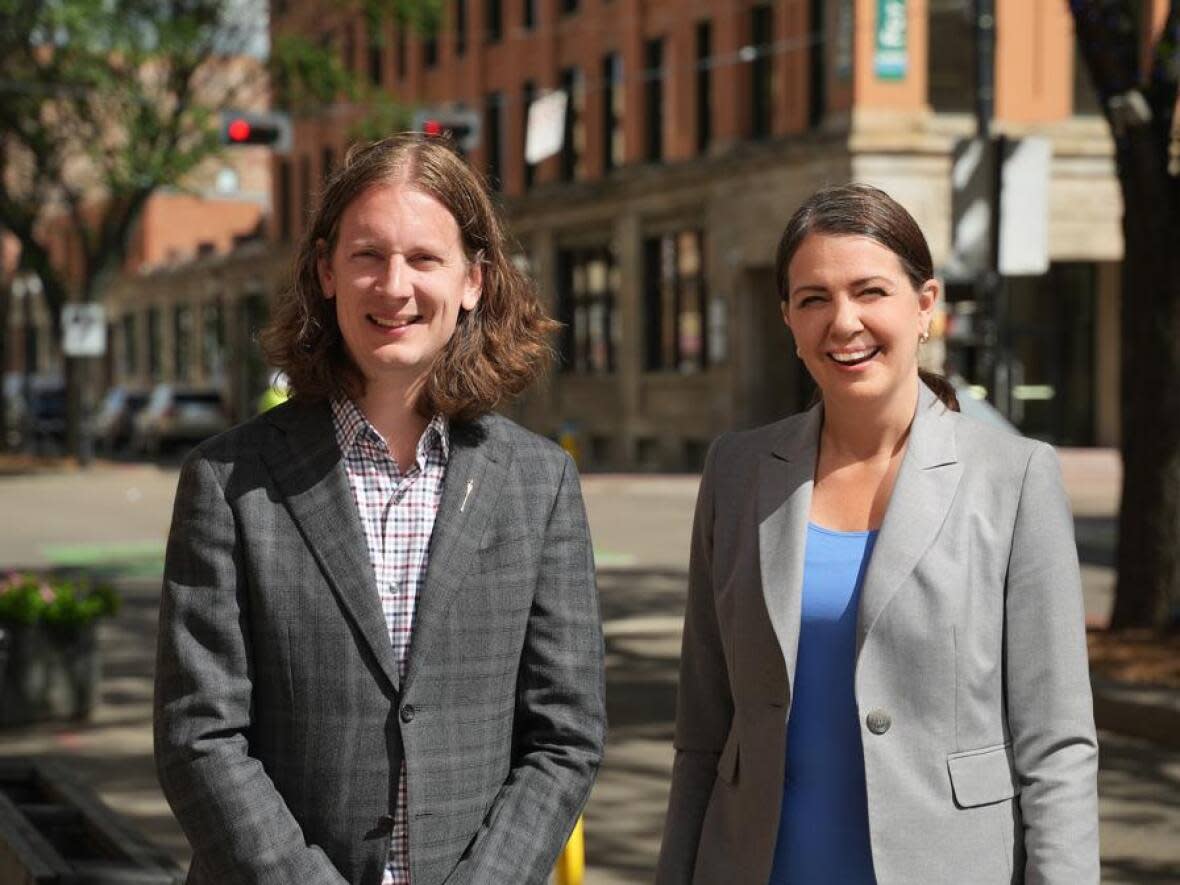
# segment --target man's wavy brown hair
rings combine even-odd
[[[342,214],[368,187],[389,182],[403,182],[438,200],[456,219],[466,260],[481,263],[483,289],[476,308],[460,313],[454,333],[430,369],[417,407],[425,417],[440,412],[453,420],[471,420],[495,408],[502,399],[519,394],[549,367],[553,355],[547,337],[558,326],[542,310],[533,282],[510,260],[510,243],[483,181],[444,139],[408,132],[351,149],[337,172],[327,182],[319,204],[304,233],[295,258],[293,285],[280,299],[272,319],[260,339],[269,363],[286,373],[293,396],[306,402],[346,396],[356,400],[363,396],[366,380],[348,353],[337,323],[335,302],[324,297],[317,268],[318,259],[335,250]]]

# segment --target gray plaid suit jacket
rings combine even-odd
[[[495,415],[452,428],[452,449],[403,683],[399,680],[360,523],[326,406],[288,403],[197,448],[182,469],[168,546],[161,606],[155,705],[156,762],[161,785],[194,850],[189,883],[379,883],[385,867],[400,764],[407,760],[411,872],[414,884],[542,882],[589,794],[605,737],[602,643],[588,530],[574,466],[559,448]]]

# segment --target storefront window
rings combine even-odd
[[[650,238],[645,241],[645,295],[646,365],[648,370],[700,371],[710,364],[724,358],[724,347],[710,347],[709,333],[725,329],[724,319],[707,305],[704,265],[704,236],[701,230],[690,229]]]
[[[564,325],[562,332],[561,362],[563,370],[585,374],[603,374],[615,371],[619,334],[618,316],[616,305],[619,286],[619,269],[608,245],[558,250],[559,299],[559,317]]]

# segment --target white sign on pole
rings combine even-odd
[[[102,304],[67,304],[62,307],[63,353],[68,357],[88,357],[103,356],[106,352],[107,342],[105,312]]]
[[[1043,137],[1025,137],[1010,143],[1004,161],[1002,177],[1001,217],[999,253],[999,270],[1003,276],[1043,275],[1049,268],[1049,191],[1052,149],[1050,139]]]
[[[565,131],[565,120],[567,105],[567,93],[563,90],[555,90],[533,101],[528,110],[525,158],[530,165],[534,165],[556,154],[562,149]]]

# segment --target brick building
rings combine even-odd
[[[481,114],[481,140],[470,156],[500,190],[520,251],[565,330],[559,341],[562,368],[508,411],[543,434],[574,430],[588,468],[695,468],[709,440],[722,430],[771,420],[803,406],[807,384],[779,316],[771,270],[774,246],[789,214],[816,186],[853,179],[879,184],[917,216],[941,266],[951,248],[951,159],[955,141],[974,132],[973,24],[968,0],[449,0],[440,30],[428,36],[390,22],[374,33],[360,14],[330,16],[317,3],[272,2],[272,36],[297,31],[331,41],[348,67],[407,106],[461,106]],[[1052,140],[1048,274],[1007,280],[1005,310],[1013,418],[1024,432],[1068,445],[1117,443],[1120,201],[1108,131],[1076,56],[1068,8],[1057,0],[997,0],[996,127],[1011,136],[1040,135]],[[341,105],[296,121],[292,153],[274,160],[273,215],[266,254],[230,257],[218,268],[229,304],[248,298],[255,307],[282,288],[289,256],[325,172],[340,160],[359,109]],[[523,160],[528,102],[556,88],[570,96],[562,151],[534,167]],[[949,286],[951,331],[963,328],[973,306],[969,288]],[[971,341],[952,333],[946,343],[948,367],[971,375]],[[1162,22],[1167,0],[1146,0],[1141,23],[1145,43]]]

